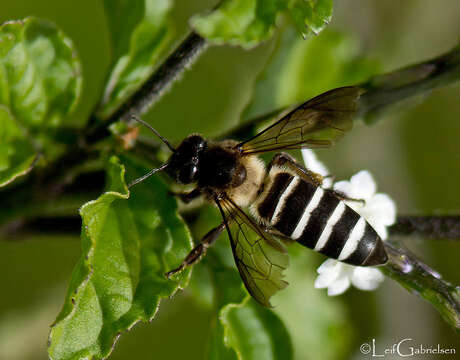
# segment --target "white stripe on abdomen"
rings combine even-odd
[[[339,255],[338,260],[343,260],[349,257],[356,249],[365,232],[366,223],[365,218],[361,217],[355,225],[348,238],[342,250]]]
[[[278,202],[275,208],[275,210],[272,217],[270,221],[273,225],[277,222],[278,218],[279,215],[283,208],[284,208],[285,202],[287,198],[295,188],[299,182],[300,181],[299,177],[294,177],[291,181],[288,186],[280,197]]]
[[[320,201],[324,194],[324,190],[322,188],[318,187],[315,192],[304,211],[304,212],[291,236],[292,239],[297,240],[302,235],[303,231],[307,225],[312,212],[318,205]]]
[[[329,218],[316,244],[314,250],[317,251],[321,250],[326,244],[332,232],[334,226],[340,219],[345,211],[346,205],[342,201],[338,203],[338,204]]]

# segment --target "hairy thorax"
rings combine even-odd
[[[246,176],[241,185],[229,188],[226,192],[229,197],[238,205],[241,207],[247,207],[256,199],[258,192],[261,187],[265,177],[265,167],[263,162],[256,156],[248,156],[241,159],[241,165],[246,169]]]
[[[226,140],[207,144],[209,145],[200,159],[201,170],[198,185],[210,197],[214,194],[224,193],[240,207],[245,207],[251,204],[255,199],[265,176],[265,167],[263,162],[256,156],[241,156],[240,150],[236,148],[237,142],[232,140]]]

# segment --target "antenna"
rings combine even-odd
[[[146,174],[137,179],[136,179],[129,184],[128,187],[129,188],[141,182],[151,176],[157,172],[164,170],[169,164],[170,163],[166,163],[157,168],[153,169]]]
[[[131,119],[136,121],[142,124],[152,131],[155,135],[161,139],[163,143],[165,143],[168,148],[173,152],[177,151],[176,150],[170,143],[170,142],[156,131],[151,125],[132,114]]]

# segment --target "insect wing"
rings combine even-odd
[[[283,272],[287,267],[289,263],[289,258],[287,252],[281,244],[269,234],[264,231],[242,210],[230,200],[225,200],[221,203],[226,212],[229,224],[228,231],[232,250],[237,267],[247,290],[256,301],[265,306],[270,307],[269,299],[276,292],[286,287],[289,284],[283,280]]]
[[[286,149],[328,147],[332,145],[335,140],[352,128],[353,117],[356,113],[357,109],[357,101],[364,89],[357,87],[343,87],[329,91],[310,100],[291,111],[279,120],[252,138],[237,145],[241,150],[243,154],[251,154]]]

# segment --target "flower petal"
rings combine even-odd
[[[335,183],[333,188],[336,190],[345,194],[348,196],[350,196],[351,190],[351,183],[348,181],[340,181]]]
[[[329,296],[334,296],[339,295],[343,293],[349,288],[350,284],[350,280],[348,276],[344,275],[345,276],[342,276],[331,284],[328,288],[328,292],[327,292]]]
[[[322,274],[318,275],[316,279],[315,278],[314,287],[317,289],[321,289],[326,288],[334,282],[335,278],[333,275],[334,274],[326,273],[324,274]]]
[[[366,170],[362,170],[356,174],[351,177],[350,181],[352,189],[352,194],[348,195],[354,198],[367,200],[371,198],[375,194],[376,190],[376,184],[370,172]]]
[[[325,288],[332,284],[337,278],[341,276],[341,272],[342,264],[338,263],[337,261],[332,259],[328,259],[319,267],[317,271],[319,274],[315,281],[314,288]]]
[[[356,287],[362,290],[375,290],[379,286],[381,282],[383,282],[384,278],[383,274],[377,269],[373,268],[361,267],[356,267],[351,275],[351,283]]]
[[[320,274],[330,271],[335,268],[339,269],[338,268],[337,265],[339,265],[339,262],[336,260],[332,259],[328,259],[325,261],[318,267],[317,272]]]
[[[393,224],[396,220],[396,206],[393,200],[386,194],[379,193],[373,196],[372,201],[368,206],[369,210],[367,211],[371,212],[374,217],[378,218],[381,223],[388,226]]]
[[[376,231],[382,239],[386,239],[388,235],[386,227],[394,223],[396,219],[396,207],[393,201],[389,196],[385,194],[380,193],[375,195],[370,199],[366,203],[364,207],[355,210],[368,221],[371,225]]]

